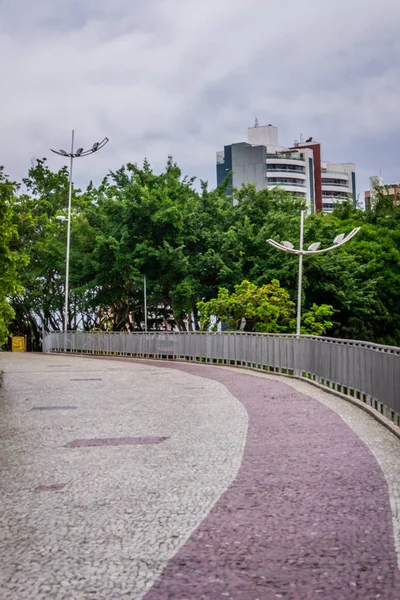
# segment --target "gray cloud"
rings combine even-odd
[[[146,3],[136,0],[37,0],[2,0],[1,5],[0,48],[3,57],[0,162],[13,177],[23,177],[33,157],[48,156],[51,167],[58,168],[58,158],[50,156],[47,148],[68,146],[71,128],[75,128],[78,144],[88,144],[107,134],[112,142],[101,152],[78,165],[76,179],[83,186],[92,176],[97,182],[109,167],[116,168],[128,161],[141,161],[145,155],[158,170],[171,152],[185,171],[215,183],[214,153],[226,143],[244,140],[256,113],[261,122],[271,122],[280,128],[281,143],[290,144],[302,132],[320,140],[327,160],[357,162],[359,190],[367,186],[367,177],[377,173],[380,166],[387,181],[400,179],[395,160],[400,124],[398,101],[400,94],[400,37],[398,33],[400,6],[396,0],[387,0],[369,5],[363,0],[338,0],[334,3],[323,0],[269,2],[265,0],[150,0]]]

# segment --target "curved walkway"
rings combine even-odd
[[[224,368],[175,363],[28,355],[5,358],[5,382],[1,402],[2,476],[0,482],[3,505],[0,515],[4,535],[0,545],[3,575],[0,587],[8,600],[31,598],[115,600],[121,598],[156,600],[192,600],[225,598],[237,600],[308,599],[340,600],[363,599],[399,600],[400,596],[398,519],[400,472],[400,442],[358,408],[306,384]]]
[[[211,378],[224,384],[245,406],[249,415],[249,426],[242,466],[235,481],[187,543],[170,563],[162,577],[147,596],[147,600],[173,598],[232,598],[239,600],[279,598],[302,599],[400,598],[400,581],[396,558],[392,519],[388,490],[384,475],[372,453],[339,416],[315,400],[278,381],[269,381],[267,390],[265,379],[221,369],[183,365],[176,367]],[[371,419],[360,414],[362,421]]]

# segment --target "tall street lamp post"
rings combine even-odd
[[[333,242],[333,245],[327,248],[319,249],[321,242],[316,242],[310,245],[307,250],[303,250],[304,224],[305,210],[301,210],[300,227],[300,239],[299,250],[295,249],[292,243],[288,241],[284,241],[280,243],[272,239],[268,239],[267,242],[276,248],[288,253],[297,255],[299,258],[298,281],[297,317],[296,335],[299,336],[301,328],[301,311],[303,264],[303,255],[313,255],[333,250],[343,245],[352,239],[357,234],[360,229],[360,227],[353,229],[347,236],[344,234],[340,234],[336,236]]]
[[[145,329],[145,333],[147,333],[147,279],[145,274],[144,277],[144,315]]]
[[[102,148],[108,143],[109,139],[106,137],[100,142],[96,142],[89,151],[79,147],[74,153],[74,130],[72,130],[71,145],[71,150],[69,153],[64,150],[55,150],[51,149],[52,152],[61,156],[70,158],[69,181],[68,215],[67,222],[67,242],[66,265],[65,301],[64,324],[64,332],[67,332],[68,320],[69,285],[69,270],[70,248],[71,215],[72,191],[72,186],[73,162],[74,158],[78,158],[90,155],[96,152]]]

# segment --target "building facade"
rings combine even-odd
[[[377,176],[369,177],[370,183],[370,189],[364,193],[365,209],[370,210],[377,192],[378,191],[387,196],[392,198],[394,205],[398,204],[400,193],[400,184],[385,184],[383,179]]]
[[[217,185],[221,185],[228,176],[227,194],[231,194],[233,188],[239,188],[243,184],[254,183],[258,189],[270,189],[278,187],[307,200],[310,211],[332,211],[334,203],[352,198],[355,203],[356,197],[355,165],[351,163],[343,164],[335,164],[321,161],[321,145],[310,138],[305,142],[297,142],[291,147],[279,146],[278,128],[270,125],[252,127],[248,129],[248,142],[235,143],[225,146],[223,151],[217,152]]]
[[[333,210],[334,203],[351,200],[355,206],[357,202],[356,189],[356,173],[354,163],[329,163],[321,161],[322,207],[324,211],[329,212]]]

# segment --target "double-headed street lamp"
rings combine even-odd
[[[89,151],[79,147],[74,153],[74,130],[72,131],[71,146],[70,154],[64,150],[55,150],[51,149],[52,152],[61,156],[70,158],[69,181],[68,217],[67,220],[67,243],[66,266],[65,302],[64,325],[64,331],[67,332],[68,318],[69,284],[69,269],[70,247],[71,214],[72,192],[72,184],[73,162],[74,158],[78,158],[90,155],[96,152],[102,148],[108,143],[109,139],[106,137],[100,142],[96,142]],[[59,220],[66,220],[63,218]]]
[[[292,243],[288,241],[284,241],[280,243],[268,238],[267,242],[276,248],[288,253],[298,255],[299,259],[298,284],[297,317],[296,335],[300,336],[301,324],[301,310],[302,288],[303,255],[317,254],[333,250],[343,245],[352,239],[357,234],[360,229],[360,227],[353,229],[347,236],[344,234],[340,234],[336,236],[333,242],[333,245],[327,248],[319,249],[321,242],[316,242],[310,245],[307,250],[303,250],[304,222],[305,210],[301,210],[300,229],[300,239],[299,250],[295,249]]]

